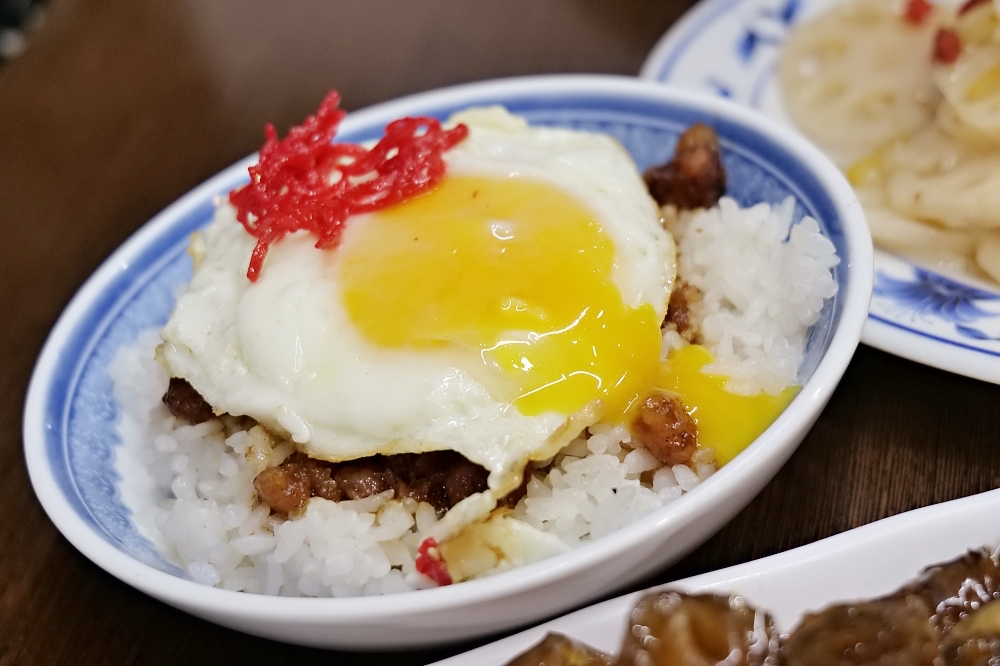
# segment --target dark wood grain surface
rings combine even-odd
[[[0,490],[4,508],[0,524],[0,664],[272,664],[276,663],[421,664],[453,654],[474,644],[387,655],[350,654],[306,649],[250,637],[190,617],[139,593],[100,570],[69,545],[47,519],[30,488],[21,450],[21,411],[31,368],[48,331],[72,294],[108,254],[148,218],[197,183],[258,147],[264,122],[272,119],[282,131],[314,108],[326,89],[339,88],[348,109],[447,84],[501,76],[553,72],[635,73],[657,38],[688,8],[691,0],[517,0],[464,2],[383,0],[212,0],[50,0],[45,25],[34,35],[24,56],[0,68]],[[716,536],[675,567],[647,582],[661,582],[769,555],[897,513],[1000,486],[1000,387],[926,368],[862,346],[821,418],[796,454],[754,502]]]

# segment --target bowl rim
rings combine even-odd
[[[387,122],[403,115],[415,104],[456,104],[469,97],[532,94],[591,94],[671,103],[727,119],[784,148],[810,170],[828,194],[840,218],[850,262],[839,321],[822,358],[789,407],[753,444],[702,484],[688,502],[681,502],[665,517],[659,510],[615,531],[614,539],[599,539],[570,552],[491,576],[456,585],[387,596],[339,598],[280,597],[231,591],[202,585],[160,570],[118,549],[82,520],[63,493],[47,458],[45,439],[45,408],[49,384],[67,338],[110,276],[129,265],[130,258],[164,227],[202,203],[237,171],[256,162],[256,154],[246,157],[200,184],[145,223],[99,266],[72,298],[53,327],[38,358],[29,385],[23,419],[24,452],[33,489],[49,518],[77,550],[110,574],[157,599],[200,613],[248,619],[271,616],[310,624],[336,622],[347,625],[385,624],[395,618],[499,600],[582,573],[619,552],[623,552],[664,528],[688,523],[723,503],[733,490],[762,472],[773,458],[790,455],[799,442],[795,435],[808,430],[836,387],[858,344],[871,297],[873,274],[872,244],[861,208],[849,184],[836,167],[818,150],[794,132],[775,124],[756,112],[719,98],[625,76],[573,74],[525,76],[469,83],[413,94],[350,113],[341,127],[345,134],[357,123]]]

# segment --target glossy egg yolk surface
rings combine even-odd
[[[592,212],[566,192],[543,181],[519,177],[488,177],[452,175],[434,190],[418,198],[370,216],[352,230],[336,255],[345,310],[366,339],[382,347],[440,351],[457,355],[463,368],[483,384],[497,400],[511,404],[527,417],[549,412],[571,414],[591,404],[600,404],[603,419],[620,422],[631,405],[651,387],[659,367],[660,323],[653,305],[627,306],[611,277],[615,253],[611,241]]]
[[[725,390],[729,377],[704,373],[702,368],[714,359],[709,350],[699,345],[690,345],[674,351],[662,366],[656,381],[657,388],[674,392],[680,395],[687,411],[697,423],[699,446],[714,449],[717,464],[721,466],[731,460],[757,438],[778,416],[788,405],[798,392],[799,386],[786,387],[777,397],[763,392],[753,396],[738,395]]]

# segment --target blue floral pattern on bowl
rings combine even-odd
[[[121,416],[106,367],[120,348],[133,343],[141,331],[165,324],[177,293],[190,278],[191,264],[185,250],[190,234],[211,220],[215,199],[247,180],[245,162],[220,174],[160,215],[126,245],[122,258],[112,257],[83,291],[97,290],[76,320],[56,363],[44,397],[47,458],[62,491],[74,511],[110,544],[144,563],[176,575],[186,575],[163,556],[139,530],[121,492],[122,479],[115,464],[122,447],[116,428]],[[816,219],[844,261],[833,271],[843,293],[847,284],[847,266],[850,261],[837,208],[813,172],[787,150],[742,125],[667,101],[616,96],[552,94],[478,98],[477,104],[501,103],[533,123],[607,132],[619,140],[643,168],[669,158],[679,133],[695,121],[710,122],[721,136],[723,160],[730,175],[730,195],[745,206],[763,200],[775,204],[792,195],[796,202],[796,218],[809,215]],[[810,331],[800,381],[808,379],[823,356],[839,320],[843,303],[840,295],[827,302],[820,319]],[[382,124],[370,122],[346,132],[343,140],[362,141],[381,134]],[[457,107],[430,106],[422,114],[445,118]]]

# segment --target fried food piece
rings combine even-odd
[[[996,666],[1000,661],[1000,601],[993,601],[967,615],[952,627],[949,633],[941,644],[941,654],[945,666]]]
[[[585,645],[576,642],[563,635],[556,633],[548,633],[541,642],[508,662],[506,666],[613,666],[613,662],[610,657]]]
[[[661,206],[672,205],[682,210],[712,207],[726,192],[726,174],[721,161],[718,137],[712,128],[703,124],[694,124],[679,137],[673,158],[665,164],[649,168],[644,174],[644,179],[651,195]]]
[[[943,634],[947,634],[951,628],[969,614],[982,606],[1000,598],[1000,569],[985,548],[969,552],[959,559],[927,568],[918,579],[901,589],[900,594],[914,594],[923,598],[932,614],[932,622]]]
[[[780,664],[778,633],[770,616],[751,607],[740,597],[726,597],[715,595],[688,595],[677,592],[665,592],[644,597],[632,612],[618,666],[718,666],[769,666]]]
[[[976,550],[954,561],[930,567],[915,581],[905,586],[895,595],[871,602],[837,605],[820,613],[807,616],[785,644],[787,665],[870,664],[910,666],[931,665],[940,656],[946,664],[962,665],[989,664],[991,658],[1000,658],[1000,606],[993,601],[1000,598],[1000,571],[987,550]]]
[[[691,458],[697,447],[697,426],[693,419],[687,412],[680,398],[672,393],[656,392],[643,401],[630,428],[633,438],[648,450],[661,462],[666,465],[686,464]]]
[[[882,599],[866,602],[833,606],[819,613],[808,614],[783,645],[783,652],[786,666],[937,666],[939,633],[929,621],[931,611],[924,599],[914,594],[899,594]]]

